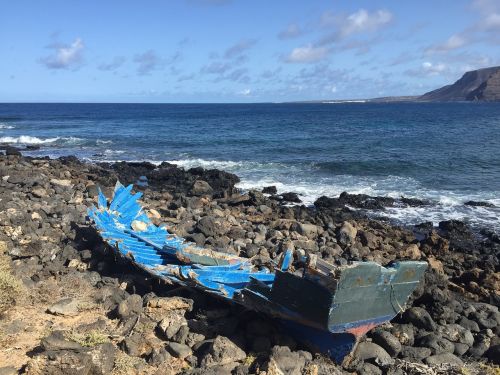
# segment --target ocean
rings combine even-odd
[[[25,155],[54,157],[73,155],[89,161],[146,160],[155,163],[166,161],[187,168],[198,166],[221,169],[237,174],[241,179],[240,188],[247,189],[275,185],[279,192],[296,191],[306,205],[323,195],[334,197],[344,191],[378,196],[409,197],[431,200],[433,205],[417,208],[390,208],[382,214],[401,224],[457,219],[466,221],[476,226],[500,230],[500,103],[308,103],[270,104],[0,104],[0,142],[18,146],[37,145],[40,149],[23,152]],[[471,207],[463,204],[471,200],[492,203],[497,207]]]

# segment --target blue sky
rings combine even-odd
[[[218,0],[104,1],[36,1],[2,1],[0,12],[0,101],[127,102],[248,102],[362,98],[393,95],[419,94],[456,80],[467,70],[500,64],[500,0],[366,1],[259,1]]]

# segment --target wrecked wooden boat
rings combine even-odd
[[[253,265],[252,260],[196,246],[168,232],[167,228],[154,225],[138,203],[141,193],[132,194],[132,185],[125,187],[117,182],[113,199],[109,203],[99,190],[98,205],[89,210],[89,215],[103,239],[121,255],[152,275],[170,282],[204,291],[210,294],[241,305],[246,308],[267,314],[279,321],[287,332],[313,349],[327,354],[338,363],[343,362],[355,346],[359,338],[372,328],[389,321],[397,314],[403,311],[405,303],[417,285],[427,266],[426,262],[410,261],[396,263],[389,267],[383,267],[373,262],[356,262],[343,266],[335,266],[313,255],[301,256],[288,251],[282,254],[279,262],[271,266]]]

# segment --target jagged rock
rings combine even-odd
[[[209,347],[207,352],[201,359],[200,365],[203,367],[209,367],[217,365],[223,365],[231,363],[237,361],[243,361],[246,357],[246,353],[229,339],[225,337],[221,336],[217,336],[213,341]]]

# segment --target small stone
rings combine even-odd
[[[86,187],[86,191],[89,198],[93,198],[97,197],[99,192],[98,188],[95,184],[91,184]]]
[[[64,331],[53,331],[50,335],[46,337],[41,340],[41,344],[42,348],[46,351],[71,350],[79,351],[85,349],[81,345],[75,342],[68,340],[64,335]]]
[[[191,189],[191,194],[195,196],[211,195],[213,193],[213,189],[208,182],[207,182],[203,180],[196,180],[193,184],[192,188]]]
[[[174,357],[178,358],[183,359],[187,357],[192,354],[192,352],[191,348],[187,345],[175,342],[169,342],[167,346],[167,347],[169,351]]]
[[[117,308],[117,316],[121,319],[125,319],[133,315],[141,313],[142,309],[142,297],[136,294],[134,294],[129,296],[126,300],[120,302]]]
[[[377,330],[372,333],[372,338],[373,342],[379,345],[386,350],[391,357],[395,357],[401,350],[401,344],[397,338],[393,335],[387,331]]]
[[[312,360],[311,354],[303,351],[291,351],[287,346],[275,346],[272,350],[268,365],[268,374],[281,374],[300,375],[307,361]]]
[[[438,332],[445,338],[452,342],[465,344],[470,347],[474,342],[474,338],[471,332],[465,328],[458,324],[447,324],[449,325],[439,327]]]
[[[72,187],[73,185],[71,180],[67,179],[51,179],[50,182],[53,186],[54,185],[62,187]]]
[[[182,326],[187,325],[187,321],[182,315],[176,314],[170,314],[164,318],[158,323],[157,327],[157,331],[168,340],[173,340],[175,335],[176,335]]]
[[[315,239],[318,235],[318,234],[322,232],[321,228],[313,224],[303,223],[299,223],[298,227],[298,231],[301,235],[305,236],[310,239]]]
[[[359,371],[359,375],[382,375],[382,370],[373,364],[366,362],[365,361]]]
[[[275,195],[277,194],[277,190],[276,186],[267,186],[262,189],[262,193],[265,194]]]
[[[403,255],[407,258],[414,260],[419,260],[421,257],[421,252],[417,244],[411,244],[403,251]]]
[[[18,373],[18,371],[15,367],[11,366],[7,366],[3,367],[0,367],[0,375],[17,375]]]
[[[346,246],[354,243],[357,233],[357,229],[350,223],[346,221],[347,222],[344,222],[338,233],[337,238],[338,242],[342,245]]]
[[[462,360],[457,357],[453,354],[449,353],[441,353],[443,354],[439,354],[431,356],[425,359],[425,362],[429,365],[433,365],[437,366],[443,364],[449,364],[459,366],[463,366],[463,364]]]
[[[394,363],[394,361],[388,353],[380,346],[374,343],[368,342],[362,342],[357,345],[354,355],[354,357],[358,358],[364,361],[371,359],[375,360],[378,364],[383,365],[389,365]]]
[[[239,347],[226,337],[221,336],[217,336],[213,341],[210,346],[206,355],[201,358],[201,367],[209,367],[217,365],[223,365],[231,363],[235,361],[243,361],[246,357],[246,353]]]
[[[48,194],[46,190],[40,187],[36,187],[38,188],[34,188],[31,192],[34,197],[39,198],[44,198],[48,197]]]
[[[133,222],[132,220],[131,226],[134,231],[138,231],[139,232],[147,230],[147,224],[144,222],[138,220],[134,220]]]
[[[401,355],[403,358],[407,358],[411,361],[419,361],[431,356],[432,352],[430,348],[422,347],[402,346]]]
[[[76,315],[78,312],[78,307],[79,301],[75,299],[71,298],[66,298],[57,302],[48,308],[47,312],[54,315],[58,315],[67,316]]]
[[[411,323],[417,327],[429,331],[434,331],[436,327],[436,323],[433,320],[428,312],[424,309],[420,307],[412,307],[405,311],[403,315],[403,320],[408,323]]]
[[[455,349],[455,345],[453,343],[446,339],[433,333],[430,333],[420,338],[417,342],[419,346],[427,347],[431,349],[434,354],[447,353],[453,353]]]
[[[462,317],[459,322],[458,324],[464,328],[476,333],[480,331],[479,325],[474,321],[466,318],[464,317]]]
[[[160,214],[157,210],[153,209],[151,209],[149,210],[149,214],[148,216],[153,219],[161,219],[161,215]]]
[[[31,215],[31,219],[35,221],[41,221],[42,219],[41,215],[37,212],[33,212]]]

